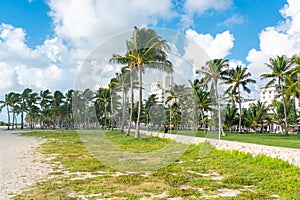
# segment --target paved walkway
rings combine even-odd
[[[289,148],[269,146],[240,142],[220,140],[207,138],[204,138],[189,136],[170,134],[166,134],[157,132],[145,131],[141,130],[141,133],[144,134],[162,138],[166,138],[174,140],[180,143],[189,144],[198,144],[203,142],[208,141],[214,146],[218,149],[223,150],[236,150],[247,153],[251,153],[254,157],[261,154],[274,158],[278,158],[282,160],[287,161],[291,164],[300,167],[300,149]]]

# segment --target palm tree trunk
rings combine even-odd
[[[132,123],[133,112],[134,104],[134,100],[133,85],[133,73],[131,69],[130,76],[130,85],[131,99],[131,103],[130,116],[128,128],[126,136],[129,136],[130,134],[131,127]]]
[[[14,129],[15,119],[15,112],[13,111],[12,119],[13,117],[12,122],[12,131]]]
[[[8,124],[8,128],[6,129],[10,130],[10,117],[9,110],[9,106],[8,105],[6,106],[7,110]]]
[[[125,103],[125,94],[126,96],[125,92],[125,88],[123,88],[122,97],[122,116],[121,127],[120,131],[123,132],[124,132],[125,117],[126,106]]]
[[[215,91],[216,99],[218,106],[218,110],[219,126],[219,140],[221,135],[223,136],[226,136],[226,134],[223,129],[222,125],[221,112],[221,101],[219,97],[217,84],[217,80],[213,81],[215,82]]]
[[[281,91],[283,100],[284,109],[284,113],[285,123],[284,121],[285,125],[285,135],[288,135],[288,126],[287,111],[287,107],[286,103],[285,94],[283,88],[282,82],[280,82]]]
[[[25,128],[24,127],[24,102],[22,102],[22,106],[21,115],[21,129]]]
[[[142,74],[141,67],[139,64],[138,68],[138,72],[139,84],[139,97],[138,110],[138,114],[135,133],[135,138],[139,138],[140,136],[140,119],[141,115],[142,103]]]
[[[239,106],[239,131],[240,135],[242,133],[241,126],[242,120],[241,111],[242,113],[241,108],[241,99],[239,85],[238,88],[238,92]]]
[[[204,114],[203,110],[200,110],[201,117],[202,123],[204,127],[204,134],[206,134],[207,133],[205,120],[204,119]]]
[[[114,123],[113,125],[114,121],[114,117],[113,108],[113,96],[112,98],[113,94],[111,91],[110,98],[111,103],[110,101],[110,103],[111,107],[110,105],[111,109],[111,119],[110,117],[111,125],[111,130],[113,130]]]

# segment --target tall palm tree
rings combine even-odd
[[[116,73],[116,77],[117,83],[116,88],[120,89],[122,92],[122,113],[121,122],[120,131],[123,132],[124,132],[125,119],[126,113],[126,96],[130,83],[130,76],[126,70],[126,66],[125,68],[122,68],[121,73]]]
[[[239,129],[238,127],[239,133],[242,133],[241,124],[242,124],[242,120],[241,111],[242,113],[241,104],[241,95],[240,86],[242,86],[242,89],[248,93],[251,93],[251,91],[247,86],[248,83],[256,83],[256,81],[250,78],[251,74],[249,71],[247,74],[247,68],[242,68],[242,66],[236,66],[236,68],[228,70],[228,74],[222,78],[226,81],[223,83],[227,84],[231,84],[229,88],[228,88],[226,92],[227,94],[230,90],[230,93],[237,93],[238,97],[237,101],[239,105]]]
[[[134,85],[134,81],[136,69],[135,66],[136,65],[133,59],[127,54],[124,56],[122,56],[118,54],[113,54],[112,59],[111,57],[110,62],[114,62],[120,64],[122,64],[127,65],[122,68],[122,74],[126,74],[128,69],[130,72],[130,117],[127,131],[126,136],[128,136],[130,135],[133,117],[134,103],[134,91],[133,93]],[[126,45],[128,43],[127,41]],[[123,116],[122,118],[124,119]],[[123,113],[125,113],[124,111]],[[128,50],[128,47],[127,48]]]
[[[156,32],[150,29],[144,28],[140,28],[135,27],[132,35],[131,40],[127,41],[127,55],[130,60],[134,63],[136,67],[138,72],[139,90],[139,100],[137,121],[136,126],[135,137],[140,137],[140,120],[142,108],[142,73],[145,68],[155,68],[160,70],[172,72],[172,66],[171,62],[167,60],[167,56],[165,52],[166,51],[170,50],[170,48],[166,41],[156,34]]]
[[[221,133],[224,137],[226,135],[224,131],[222,126],[221,111],[221,96],[219,96],[219,92],[218,85],[223,78],[224,76],[227,72],[228,64],[228,60],[224,59],[212,59],[214,60],[207,61],[205,66],[203,66],[198,70],[195,72],[201,74],[204,76],[202,80],[205,85],[210,86],[212,92],[213,90],[215,94],[214,94],[218,109],[219,127],[219,140],[221,135]]]
[[[28,108],[28,112],[29,118],[30,128],[33,129],[33,122],[35,113],[39,110],[37,106],[38,99],[39,101],[40,99],[40,98],[38,94],[39,93],[34,92],[32,93],[30,93],[27,99],[26,98]]]
[[[14,92],[11,92],[5,95],[5,99],[0,101],[0,102],[2,105],[2,107],[6,107],[7,117],[8,122],[7,125],[7,129],[10,130],[10,110],[13,103],[13,100]]]
[[[65,97],[66,101],[65,99],[66,115],[66,127],[68,128],[71,124],[73,121],[72,103],[72,101],[73,95],[75,90],[71,89],[69,90],[65,93]]]
[[[24,127],[24,114],[26,107],[26,101],[29,97],[29,94],[33,91],[31,90],[33,89],[27,88],[26,89],[25,88],[21,94],[21,129],[25,128]]]
[[[47,90],[41,90],[40,93],[40,107],[41,111],[40,124],[41,128],[44,129],[44,125],[45,113],[46,110],[50,105],[52,98],[52,96],[50,90],[46,89]]]
[[[269,63],[266,63],[266,66],[272,70],[270,73],[262,74],[261,77],[263,79],[267,78],[271,78],[271,80],[267,83],[267,87],[275,83],[277,79],[280,93],[282,97],[284,108],[284,115],[285,125],[284,127],[285,131],[285,135],[288,135],[288,127],[287,108],[287,101],[284,88],[284,80],[285,76],[287,76],[291,67],[291,63],[288,58],[284,55],[280,56],[275,57],[277,58],[271,58],[269,59]]]
[[[14,129],[14,127],[16,124],[16,113],[20,112],[21,108],[21,98],[19,93],[12,93],[11,100],[11,104],[12,120],[12,129]]]
[[[288,76],[285,76],[285,82],[287,90],[286,91],[287,99],[291,99],[289,98],[292,97],[294,98],[294,110],[295,116],[297,116],[296,103],[296,98],[300,99],[300,57],[299,55],[295,55],[291,58],[291,62],[293,66],[293,67],[290,71]]]
[[[114,123],[114,105],[113,101],[114,91],[116,88],[117,82],[117,78],[112,78],[110,81],[110,83],[108,85],[110,96],[110,122],[111,128],[113,131]]]

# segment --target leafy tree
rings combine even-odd
[[[277,80],[278,87],[280,92],[280,94],[282,97],[284,107],[284,118],[285,122],[284,125],[285,135],[288,135],[288,127],[287,108],[287,101],[284,86],[284,80],[285,76],[287,76],[291,67],[291,63],[287,57],[283,55],[282,56],[278,56],[275,58],[270,58],[268,63],[265,64],[271,69],[271,73],[262,74],[261,77],[263,79],[268,78],[272,79],[267,83],[267,86],[274,84]]]

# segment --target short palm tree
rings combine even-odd
[[[227,105],[224,109],[225,118],[224,123],[229,129],[231,133],[232,131],[232,126],[235,126],[237,124],[239,116],[238,118],[238,111],[237,107],[233,104],[234,105],[227,104]]]
[[[228,69],[228,74],[222,78],[226,81],[223,83],[228,84],[230,84],[230,86],[225,93],[237,94],[238,96],[237,103],[238,101],[239,107],[239,125],[238,129],[240,134],[242,131],[241,126],[242,122],[242,118],[241,114],[242,110],[241,105],[241,93],[240,86],[242,86],[242,89],[248,93],[251,93],[251,91],[247,86],[248,83],[256,83],[256,81],[250,78],[251,74],[249,71],[247,74],[247,68],[242,68],[242,66],[235,66],[237,67],[229,70]]]
[[[285,135],[288,135],[288,127],[287,108],[287,102],[286,95],[284,87],[284,80],[285,78],[289,73],[291,67],[291,63],[289,59],[286,56],[282,55],[283,56],[278,56],[275,58],[271,58],[269,59],[269,63],[266,63],[267,67],[271,69],[271,73],[262,74],[261,77],[263,79],[268,78],[272,79],[267,83],[267,87],[273,84],[277,81],[278,81],[278,86],[280,93],[282,97],[284,108],[284,116],[285,124],[284,128],[285,132]]]

